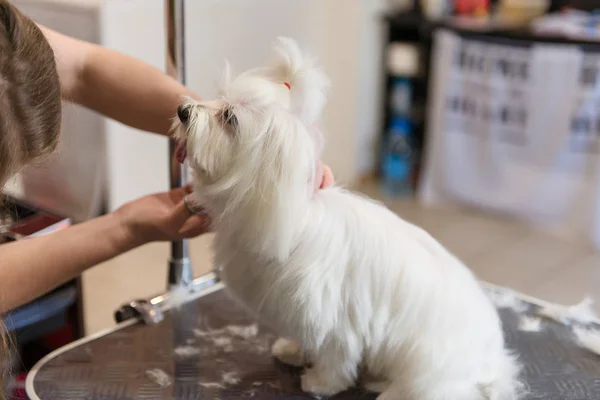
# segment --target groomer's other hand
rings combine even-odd
[[[190,187],[185,187],[165,192],[146,196],[124,205],[115,212],[120,219],[127,235],[133,240],[140,244],[156,241],[168,241],[194,237],[209,231],[210,221],[207,215],[192,214],[186,206],[183,200],[191,191]]]
[[[316,185],[315,190],[317,190],[332,187],[334,184],[334,177],[331,168],[321,162],[319,162],[316,175],[317,177],[315,184]]]

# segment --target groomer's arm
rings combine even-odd
[[[183,96],[197,97],[178,82],[161,71],[145,63],[115,51],[66,36],[44,27],[40,26],[54,50],[61,82],[63,98],[92,109],[104,115],[130,126],[143,130],[161,134],[168,134],[172,118],[176,113],[176,109]]]
[[[205,215],[190,215],[182,199],[190,192],[190,188],[184,187],[167,192],[146,196],[126,204],[112,213],[68,228],[48,235],[0,245],[0,315],[40,296],[77,276],[87,269],[143,244],[158,241],[167,241],[185,238],[191,238],[207,232],[210,222]]]
[[[55,53],[61,84],[63,98],[92,109],[102,114],[132,127],[151,132],[167,135],[170,131],[172,118],[176,115],[177,107],[184,96],[200,98],[160,70],[124,54],[66,36],[44,27],[40,26]],[[329,166],[319,164],[321,178],[316,180],[316,187],[321,188],[333,185],[333,174]]]
[[[114,215],[110,214],[50,235],[15,242],[0,246],[0,315],[32,300],[74,278],[88,268],[131,249],[137,244],[122,228],[119,221]]]

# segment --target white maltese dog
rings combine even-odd
[[[321,136],[315,126],[324,106],[328,80],[317,66],[290,39],[280,39],[276,48],[279,60],[270,68],[252,70],[232,79],[227,67],[220,97],[211,101],[188,101],[179,107],[175,130],[180,141],[179,160],[187,156],[196,176],[195,201],[203,205],[213,221],[215,232],[215,262],[228,289],[268,326],[284,338],[274,343],[273,354],[285,363],[308,366],[301,379],[302,389],[316,395],[333,395],[361,382],[367,389],[382,393],[377,400],[513,400],[519,396],[518,363],[505,346],[499,315],[469,270],[425,231],[405,221],[378,203],[337,187],[314,191]]]

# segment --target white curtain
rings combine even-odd
[[[421,184],[420,199],[427,203],[460,203],[515,216],[575,240],[592,242],[600,249],[600,112],[600,79],[600,53],[587,52],[578,46],[539,44],[514,41],[490,41],[484,38],[464,38],[443,29],[436,34],[434,51],[426,165]]]

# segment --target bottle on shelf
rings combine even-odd
[[[412,137],[412,129],[410,121],[406,118],[397,116],[392,119],[387,137],[387,142],[384,149],[382,170],[384,190],[387,194],[393,197],[413,194],[413,173],[416,159]]]
[[[401,77],[402,78],[395,78],[392,86],[390,100],[390,108],[393,115],[402,116],[408,118],[411,113],[412,108],[413,86],[410,79]]]
[[[387,65],[388,73],[392,77],[387,107],[390,115],[390,122],[384,135],[381,168],[384,193],[393,197],[412,195],[415,185],[414,179],[416,167],[418,160],[416,156],[417,152],[413,119],[415,115],[415,86],[418,80],[423,76],[421,55],[419,46],[413,43],[405,42],[394,42],[388,47]]]
[[[448,15],[450,11],[450,5],[449,0],[420,0],[422,10],[425,16],[429,19],[436,20],[441,19]]]

